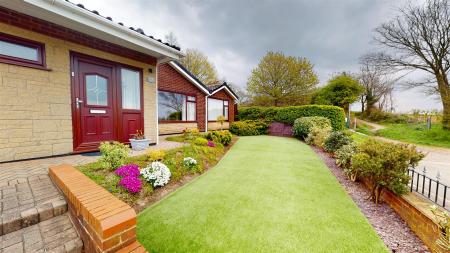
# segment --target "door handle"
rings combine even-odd
[[[77,109],[80,108],[80,104],[83,103],[83,100],[80,100],[77,96],[76,101],[76,107]]]

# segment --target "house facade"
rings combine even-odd
[[[182,133],[186,129],[190,129],[197,128],[201,131],[224,129],[228,129],[230,124],[234,119],[234,107],[237,97],[228,85],[225,83],[221,85],[207,86],[199,80],[182,65],[174,60],[158,65],[158,112],[159,134],[161,135]],[[223,115],[227,121],[222,124],[217,122],[217,117]]]
[[[182,54],[178,48],[161,42],[146,35],[141,29],[129,28],[120,23],[113,22],[111,18],[101,16],[95,11],[90,11],[81,6],[62,0],[48,1],[11,0],[0,2],[0,162],[97,150],[100,141],[115,140],[125,142],[138,130],[142,130],[152,143],[158,143],[157,96],[157,64],[168,59],[178,59]]]

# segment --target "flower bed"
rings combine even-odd
[[[138,212],[150,204],[158,200],[170,192],[183,185],[213,166],[218,162],[231,145],[226,147],[217,141],[204,139],[199,133],[189,133],[189,135],[181,136],[177,136],[175,140],[187,143],[188,145],[166,151],[159,150],[150,152],[147,154],[134,157],[128,157],[122,161],[123,165],[116,168],[105,166],[104,159],[100,159],[96,162],[77,167],[84,174],[116,196],[130,205]],[[232,144],[237,139],[233,139]]]

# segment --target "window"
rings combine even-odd
[[[101,76],[97,75],[86,75],[85,78],[86,91],[87,103],[88,105],[101,106],[107,106],[108,104],[108,88],[107,79]]]
[[[122,98],[122,108],[125,109],[140,110],[141,106],[140,83],[140,75],[139,71],[122,68],[121,71],[121,76]]]
[[[208,100],[208,121],[216,121],[219,116],[224,116],[226,120],[228,120],[229,108],[228,110],[229,105],[228,104],[229,102],[225,100],[222,100],[210,98]]]
[[[6,34],[0,33],[0,62],[19,65],[23,66],[43,68],[45,67],[44,46],[43,44],[37,42],[31,41]]]
[[[193,96],[189,96],[182,94],[170,92],[162,91],[158,91],[158,119],[161,121],[196,121],[196,98]]]

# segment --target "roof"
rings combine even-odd
[[[0,6],[53,23],[60,25],[65,27],[124,47],[153,56],[159,59],[167,57],[173,59],[177,59],[184,56],[179,47],[165,43],[160,40],[148,35],[140,28],[127,27],[121,22],[115,23],[111,17],[105,17],[101,15],[95,10],[89,10],[80,4],[75,4],[66,0],[9,0],[7,1],[0,1]]]
[[[238,99],[238,96],[236,94],[226,82],[221,83],[223,84],[217,85],[212,85],[208,87],[209,90],[211,95],[212,95],[220,91],[221,90],[225,90],[227,92],[236,100]]]
[[[168,63],[173,67],[173,68],[185,77],[192,83],[205,93],[205,94],[210,95],[210,92],[207,86],[202,83],[198,78],[183,66],[182,64],[175,60],[173,60]]]

